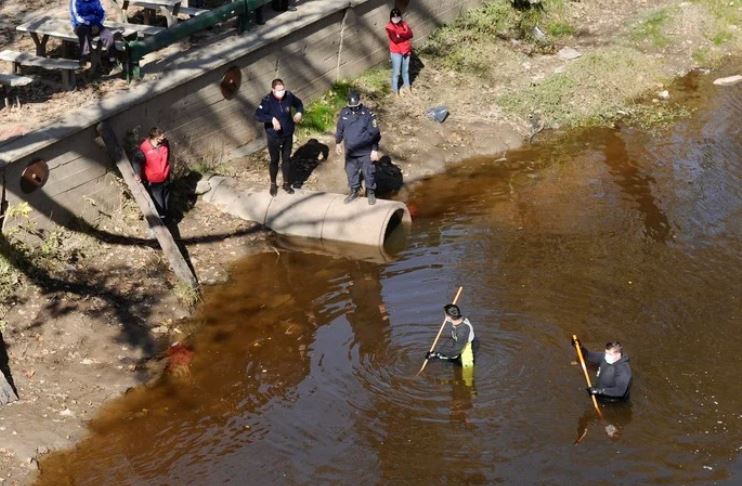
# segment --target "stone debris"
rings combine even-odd
[[[557,53],[558,57],[563,60],[572,60],[580,57],[582,54],[578,51],[570,47],[564,47]]]
[[[197,182],[197,184],[195,190],[195,194],[200,196],[201,195],[205,194],[211,190],[211,185],[208,179],[202,179]]]
[[[742,81],[742,75],[736,75],[723,78],[718,78],[714,80],[713,84],[719,86],[731,86],[736,84]]]

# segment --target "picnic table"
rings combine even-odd
[[[144,8],[144,20],[145,24],[152,24],[156,11],[160,11],[165,16],[168,29],[177,23],[177,15],[180,11],[181,5],[187,6],[187,0],[123,0],[121,7],[123,11],[126,11],[130,5],[139,6]]]
[[[75,33],[69,20],[65,18],[58,18],[46,16],[41,16],[21,25],[17,26],[16,30],[30,35],[34,42],[36,47],[36,55],[46,57],[46,46],[49,38],[54,38],[61,39],[64,43],[66,53],[71,51],[73,46],[79,43],[78,37]],[[103,25],[107,28],[114,31],[121,32],[123,37],[128,39],[140,35],[145,36],[150,35],[154,35],[163,30],[159,27],[133,24],[128,24],[106,21]]]

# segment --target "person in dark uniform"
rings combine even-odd
[[[271,183],[270,188],[270,195],[275,196],[277,192],[277,179],[279,159],[281,160],[281,168],[283,180],[283,189],[290,194],[294,193],[290,178],[291,171],[290,162],[295,124],[301,121],[304,109],[302,101],[292,93],[286,90],[284,82],[280,79],[273,79],[272,84],[272,91],[263,98],[255,113],[256,119],[264,124],[270,158],[270,163],[269,167]],[[295,112],[292,116],[292,107]]]
[[[632,372],[629,362],[629,357],[623,351],[622,345],[617,341],[606,343],[605,352],[592,352],[581,346],[582,353],[587,361],[598,366],[596,383],[586,391],[602,402],[615,402],[628,400],[632,378]]]
[[[345,167],[350,191],[344,202],[349,203],[358,197],[361,185],[361,178],[365,179],[366,193],[369,205],[374,205],[376,201],[375,194],[375,162],[379,160],[378,147],[381,135],[375,115],[360,103],[360,94],[356,91],[352,90],[348,92],[348,104],[340,113],[337,124],[336,137],[336,153],[342,156],[343,148],[340,143],[345,144]]]

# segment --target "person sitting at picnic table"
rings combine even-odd
[[[73,29],[79,40],[80,48],[80,62],[84,62],[86,56],[90,54],[93,37],[98,37],[103,44],[103,47],[107,53],[109,62],[113,63],[117,60],[112,48],[114,44],[114,33],[102,26],[105,19],[105,11],[102,6],[100,0],[70,0],[70,16]]]

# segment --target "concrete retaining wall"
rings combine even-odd
[[[252,142],[262,135],[262,129],[252,118],[256,104],[269,89],[270,81],[277,76],[283,78],[291,90],[307,101],[322,93],[336,80],[354,76],[389,58],[384,27],[394,2],[381,0],[314,0],[299,5],[298,11],[283,13],[262,26],[239,36],[235,34],[198,50],[147,64],[144,68],[146,79],[125,93],[110,96],[94,106],[86,107],[22,137],[0,145],[0,164],[5,161],[7,186],[11,205],[20,198],[29,202],[41,218],[64,224],[74,215],[89,219],[98,213],[94,204],[110,208],[118,203],[120,195],[111,180],[115,173],[104,149],[96,140],[95,124],[108,119],[122,142],[128,129],[139,125],[144,130],[155,125],[167,130],[175,155],[186,151],[218,154]],[[415,32],[415,42],[419,45],[434,28],[457,17],[463,11],[479,4],[482,0],[414,0],[409,2],[406,17]],[[20,189],[20,174],[29,163],[37,159],[46,160],[51,170],[49,180],[44,187],[30,194],[23,194]],[[226,70],[234,65],[242,71],[242,83],[238,94],[228,101],[222,97],[219,84]]]

